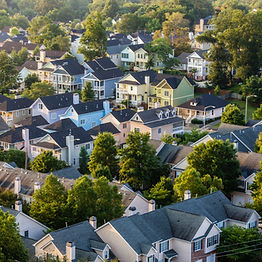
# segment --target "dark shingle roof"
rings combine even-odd
[[[4,42],[6,40],[10,38],[10,36],[5,32],[0,32],[0,42]]]
[[[57,59],[63,57],[63,54],[64,56],[66,52],[65,51],[55,50],[45,50],[46,56],[47,57],[53,59]],[[36,56],[40,56],[40,52],[38,52]]]
[[[146,70],[148,71],[134,72],[130,73],[130,75],[134,77],[138,83],[139,84],[145,84],[145,77],[148,76],[149,76],[150,80],[150,84],[151,83],[155,80],[157,76],[157,72],[153,70]],[[121,80],[118,82],[122,82]],[[124,79],[123,81],[125,81]]]
[[[4,111],[5,112],[17,110],[29,108],[33,103],[33,101],[27,98],[19,98],[17,99],[13,99],[7,100],[1,103],[0,106],[0,111]]]
[[[11,144],[20,142],[24,140],[22,136],[22,130],[26,127],[17,127],[19,128],[12,129],[0,135],[0,141],[3,142],[11,143]],[[46,132],[41,129],[34,126],[28,126],[25,128],[29,129],[29,138],[30,140],[43,137],[44,136],[48,133]]]
[[[66,135],[67,137],[70,133],[74,136],[75,140],[75,144],[80,144],[92,141],[93,140],[91,136],[89,135],[87,131],[86,131],[81,127],[76,127],[78,128],[74,128],[57,132],[51,133],[49,134],[61,148],[63,148],[67,147],[66,144]]]
[[[36,115],[38,116],[31,116],[21,121],[16,123],[15,126],[32,126],[30,125],[36,126],[40,126],[47,125],[48,123],[45,118],[44,118],[40,115]]]
[[[140,48],[144,49],[144,44],[139,44],[135,45],[129,45],[128,47],[134,52],[140,49]]]
[[[162,126],[172,124],[178,123],[180,122],[182,127],[182,124],[184,121],[185,120],[179,117],[169,117],[171,118],[167,118],[162,120],[158,120],[154,122],[150,123],[145,123],[145,125],[151,128],[159,127]]]
[[[187,101],[187,102],[184,103],[179,105],[178,107],[181,108],[186,108],[195,110],[199,110],[203,111],[206,106],[214,106],[215,108],[219,108],[224,107],[230,102],[225,101],[225,100],[218,97],[212,94],[205,94],[203,95],[198,97]],[[206,111],[212,110],[214,108],[210,107],[205,109],[207,110]],[[195,106],[190,103],[196,103],[196,106]]]
[[[73,104],[73,93],[65,93],[63,94],[59,94],[51,96],[47,96],[43,97],[40,98],[43,103],[47,108],[47,109],[52,110],[60,108],[64,108],[68,107]]]
[[[83,175],[74,167],[73,166],[69,167],[55,171],[54,171],[51,173],[57,176],[62,178],[75,179],[75,180]]]
[[[47,126],[46,125],[44,129],[48,130],[61,131],[68,129],[76,128],[77,127],[71,119],[67,118],[66,119],[62,119]]]
[[[9,127],[0,115],[0,132],[3,131],[9,130]]]
[[[153,39],[152,40],[152,36],[151,34],[141,30],[139,31],[138,31],[134,33],[131,34],[131,35],[133,38],[138,37],[145,43],[151,42]]]
[[[177,58],[180,60],[181,64],[187,64],[187,57],[192,53],[188,53],[184,52],[180,54]]]
[[[109,55],[120,54],[122,50],[123,50],[128,46],[126,45],[118,45],[114,46],[108,46],[107,48],[107,52]]]
[[[112,111],[111,113],[120,123],[128,121],[133,117],[136,112],[130,109],[123,109],[125,110]]]
[[[38,65],[37,61],[32,60],[28,60],[19,68],[23,69],[24,67],[28,69],[29,70],[36,70],[38,69]]]
[[[217,131],[221,134],[224,135],[237,130],[240,130],[248,128],[247,126],[236,125],[224,123],[221,123]]]
[[[76,59],[74,58],[70,58],[68,59],[64,59],[59,61],[59,63],[60,67],[64,69],[69,75],[79,75],[84,74],[84,67],[78,63]],[[59,73],[58,69],[53,72],[54,74]]]
[[[101,124],[92,128],[93,129],[88,130],[88,133],[91,135],[96,136],[100,133],[103,133],[108,132],[114,135],[115,134],[120,133],[120,131],[111,123],[103,123],[105,124]]]
[[[4,46],[0,47],[0,51],[5,50],[6,52],[10,54],[14,49],[17,52],[21,50],[23,46],[29,50],[34,50],[37,46],[37,44],[27,43],[23,44],[19,42],[7,41],[2,45]]]
[[[72,106],[78,115],[89,113],[97,111],[100,111],[104,109],[103,104],[104,100],[95,100],[93,101],[88,102],[72,105]]]
[[[205,54],[206,54],[208,50],[198,50],[200,51],[195,51],[195,53],[197,53],[202,59],[206,59],[204,55]]]
[[[4,103],[2,102],[6,101],[13,100],[1,94],[0,95],[0,103]]]

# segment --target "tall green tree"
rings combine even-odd
[[[243,96],[253,95],[253,97],[249,98],[254,102],[260,104],[262,104],[262,77],[259,77],[253,75],[246,79],[245,83],[241,88]]]
[[[17,149],[11,149],[6,152],[6,156],[5,158],[7,162],[15,162],[18,167],[20,168],[24,168],[25,166],[25,162],[26,156],[25,152]]]
[[[261,171],[260,171],[256,173],[253,183],[251,184],[250,188],[252,191],[253,204],[252,207],[256,209],[257,212],[261,215],[262,215],[262,171]],[[260,169],[262,170],[262,162],[260,162]]]
[[[92,173],[93,178],[105,177],[110,181],[114,180],[113,179],[112,174],[111,176],[110,170],[108,166],[103,166],[100,164],[99,163],[96,167],[96,168]]]
[[[51,84],[44,82],[36,82],[32,83],[29,89],[27,88],[22,92],[22,96],[30,99],[35,101],[36,100],[41,97],[48,96],[50,96],[54,94],[55,93],[55,89],[54,88]]]
[[[224,123],[239,125],[243,125],[245,124],[244,117],[243,113],[240,110],[237,105],[232,104],[228,104],[226,107],[224,112],[222,113],[221,122]]]
[[[88,170],[88,154],[85,148],[85,147],[82,146],[80,150],[79,159],[79,172],[82,174],[87,174]]]
[[[5,11],[7,10],[2,10],[4,9],[0,10],[0,30],[1,30],[6,26],[11,26],[12,24],[12,22],[9,16],[9,14]]]
[[[82,91],[81,92],[81,100],[84,102],[92,101],[93,100],[95,95],[91,84],[90,82],[86,82],[86,83]]]
[[[105,5],[102,12],[104,17],[105,17],[108,18],[106,17],[114,18],[119,10],[119,6],[117,1],[115,0],[106,0]]]
[[[15,217],[7,212],[3,212],[0,208],[0,257],[1,261],[16,261],[27,262],[29,257],[26,249],[21,239]]]
[[[80,40],[80,41],[82,45],[79,49],[79,52],[83,54],[86,60],[92,60],[99,57],[103,57],[105,56],[106,48],[107,37],[106,36],[106,31],[102,23],[103,21],[101,14],[100,14],[96,12],[93,14],[88,15],[84,23],[84,26],[86,30],[84,34],[82,36]]]
[[[99,164],[103,166],[104,167],[108,167],[112,176],[114,177],[118,177],[118,170],[119,172],[117,153],[116,142],[112,134],[110,133],[100,133],[96,139],[94,143],[94,148],[90,156],[90,160],[88,164],[89,168],[90,171],[92,175],[94,174]]]
[[[0,186],[0,206],[2,206],[10,208],[12,207],[17,199],[17,195],[15,194],[10,190],[6,190],[4,191]]]
[[[220,261],[224,262],[239,261],[239,262],[250,261],[250,262],[257,261],[258,257],[260,257],[262,253],[261,250],[261,243],[262,237],[257,228],[251,228],[247,229],[243,227],[234,225],[236,226],[232,226],[225,228],[223,228],[220,237],[220,243],[217,248],[217,252],[221,254]]]
[[[66,217],[67,209],[66,211],[67,201],[67,192],[64,187],[62,183],[58,180],[56,176],[51,174],[46,177],[45,182],[42,188],[36,191],[33,195],[33,200],[30,211],[30,216],[34,218],[49,227],[53,229],[57,229],[65,226],[65,223],[67,219]]]
[[[214,179],[214,177],[221,178],[223,182],[224,186],[224,193],[228,194],[237,188],[237,181],[240,174],[239,162],[236,157],[236,151],[233,146],[229,141],[225,141],[213,139],[206,143],[202,143],[194,147],[193,152],[189,154],[187,160],[189,167],[194,168],[200,173],[201,177],[203,177],[208,174]]]
[[[61,169],[68,167],[67,163],[64,161],[59,160],[54,156],[53,155],[52,151],[44,151],[36,157],[34,159],[31,163],[30,166],[32,170],[36,172],[47,173]]]
[[[143,189],[147,189],[158,182],[161,176],[167,176],[170,171],[160,164],[159,160],[155,154],[155,149],[149,143],[149,139],[150,137],[148,133],[144,134],[137,131],[129,133],[126,142],[126,147],[121,150],[120,153],[121,158],[120,161],[120,165],[121,167],[119,175],[122,182],[128,183],[136,190]]]
[[[12,18],[12,22],[14,26],[20,27],[24,29],[27,29],[29,26],[29,21],[27,17],[18,13],[16,13]]]
[[[261,103],[260,107],[259,107],[254,111],[252,115],[252,119],[258,120],[262,120],[262,105]]]
[[[25,88],[26,90],[30,89],[32,84],[36,82],[40,82],[40,80],[36,74],[30,74],[26,76],[25,81]]]
[[[28,48],[22,47],[17,53],[14,49],[11,53],[11,56],[15,65],[18,66],[20,66],[24,64],[28,58],[29,57],[29,53],[27,49]]]

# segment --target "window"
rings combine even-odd
[[[116,96],[118,99],[119,97],[119,93],[117,91]]]
[[[25,115],[25,110],[22,110],[22,115]]]
[[[123,137],[125,137],[125,133],[123,133]]]
[[[164,95],[167,96],[169,96],[169,91],[164,91]]]
[[[25,232],[24,230],[24,234],[25,238],[29,238],[29,231],[27,229]]]
[[[16,111],[16,117],[20,116],[19,115],[19,111]]]
[[[100,93],[101,96],[104,96],[104,92],[103,89]]]
[[[158,134],[161,134],[162,130],[161,128],[158,128]]]
[[[140,128],[134,128],[135,131],[140,132]]]
[[[214,246],[212,245],[218,244],[218,235],[215,235],[209,238],[207,238],[207,247]]]
[[[169,248],[169,241],[163,241],[165,242],[161,242],[160,245],[160,253],[167,251]]]
[[[57,114],[55,113],[51,113],[51,119],[53,119],[53,120],[57,118]]]
[[[76,165],[76,159],[74,157],[73,161],[73,165]]]
[[[100,84],[101,87],[104,86],[104,81],[101,81]]]
[[[214,110],[213,111],[212,109],[211,114],[214,115]]]
[[[80,121],[80,125],[85,125],[86,124],[86,120],[85,119],[81,119]]]
[[[168,101],[164,101],[164,105],[167,106],[169,105]]]
[[[138,52],[137,57],[140,58],[140,54]]]
[[[224,226],[224,221],[217,223],[218,228],[222,229]]]
[[[109,259],[109,251],[108,250],[104,250],[104,257],[105,259]]]
[[[31,109],[29,109],[28,112],[29,116],[31,113]]]
[[[123,125],[123,129],[126,128],[127,128],[127,124],[125,122]]]
[[[92,127],[95,127],[96,126],[96,122],[92,122]]]
[[[195,241],[194,244],[194,252],[201,250],[201,240],[197,241]]]
[[[86,150],[90,149],[90,144],[89,143],[85,145]]]
[[[72,114],[74,111],[73,107],[71,110]]]
[[[257,221],[253,221],[249,223],[248,226],[249,228],[253,228],[257,227]]]
[[[133,91],[133,86],[130,86],[130,90]]]
[[[129,54],[127,53],[122,53],[122,58],[129,58]]]
[[[147,262],[154,262],[155,261],[154,256],[153,254],[152,256],[151,256],[147,258]]]
[[[43,104],[39,103],[41,104],[38,104],[39,111],[40,110],[44,109],[43,108]]]

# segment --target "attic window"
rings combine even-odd
[[[190,105],[193,106],[197,106],[197,102],[193,101],[195,102],[190,102]]]
[[[157,115],[159,119],[162,119],[162,116],[163,112],[161,111],[156,113],[158,114]]]

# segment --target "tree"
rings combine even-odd
[[[80,40],[80,41],[82,45],[79,49],[79,52],[83,54],[86,60],[92,60],[99,57],[103,57],[105,56],[106,48],[106,44],[107,40],[106,33],[105,29],[102,23],[102,15],[96,12],[93,14],[88,15],[84,23],[84,26],[86,30],[84,34],[82,36]]]
[[[54,37],[51,42],[50,47],[50,49],[54,50],[69,51],[70,49],[70,41],[68,36],[59,35],[55,37]]]
[[[201,177],[203,177],[208,174],[214,179],[214,177],[221,178],[223,182],[224,186],[224,193],[228,194],[237,188],[237,180],[240,175],[239,162],[236,157],[236,151],[233,146],[229,141],[224,141],[215,139],[195,146],[193,150],[188,156],[187,160],[189,167],[194,168],[200,173]]]
[[[159,160],[155,154],[155,149],[149,143],[149,139],[150,137],[148,133],[144,134],[137,131],[129,133],[126,142],[126,147],[119,151],[121,156],[120,163],[121,168],[119,174],[120,180],[131,185],[135,190],[146,189],[150,188],[154,184],[158,182],[161,176],[167,176],[169,173],[168,167],[164,172],[165,167],[160,164]]]
[[[262,77],[258,77],[253,75],[246,79],[245,83],[241,88],[243,96],[253,95],[253,97],[251,98],[249,98],[253,100],[253,102],[260,104],[262,103]]]
[[[113,179],[108,166],[103,166],[100,164],[98,164],[92,174],[93,178],[105,177],[110,181],[114,180]]]
[[[105,4],[104,8],[102,12],[104,17],[107,17],[114,18],[119,10],[119,6],[117,1],[115,0],[107,0],[105,3]]]
[[[176,139],[172,136],[168,134],[165,134],[161,139],[161,141],[167,144],[173,144],[173,143],[175,140]]]
[[[17,199],[17,195],[15,194],[10,190],[6,190],[4,191],[0,186],[0,206],[2,206],[10,208],[12,207]]]
[[[79,157],[80,155],[79,164],[79,172],[82,174],[87,174],[88,170],[88,155],[86,150],[85,147],[82,146],[80,150],[80,154]]]
[[[26,155],[25,152],[17,149],[11,149],[6,152],[6,161],[9,162],[15,162],[18,167],[20,168],[24,168],[25,166],[25,159]]]
[[[113,178],[114,177],[118,177],[118,171],[119,169],[118,164],[117,153],[116,142],[112,134],[110,133],[100,133],[96,139],[94,143],[94,148],[90,156],[89,167],[89,169],[92,175],[94,174],[96,169],[99,164],[103,166],[104,167],[108,167]]]
[[[144,24],[141,17],[136,14],[132,13],[126,13],[128,14],[123,14],[121,18],[121,21],[118,21],[117,25],[117,31],[124,34],[129,34],[141,29],[144,28]]]
[[[17,27],[13,27],[10,29],[10,33],[12,37],[19,34],[19,29],[18,31]]]
[[[49,227],[53,229],[57,229],[65,226],[66,219],[66,215],[67,193],[62,183],[58,180],[56,176],[51,174],[46,177],[45,182],[42,188],[36,191],[33,195],[33,200],[30,211],[30,216],[34,218]]]
[[[54,9],[60,6],[63,6],[63,1],[61,0],[37,0],[39,1],[35,2],[35,6],[34,7],[36,11],[39,15],[46,15],[48,12],[49,11]]]
[[[34,101],[40,97],[49,96],[54,94],[55,93],[55,89],[54,88],[51,84],[44,82],[34,82],[33,84],[32,82],[30,89],[25,89],[22,94],[23,97],[26,97]]]
[[[51,151],[44,151],[40,154],[32,161],[30,166],[32,170],[36,172],[47,173],[61,169],[68,167],[67,163],[63,161],[59,160],[55,157],[53,156],[53,152]]]
[[[250,186],[250,188],[252,191],[253,204],[252,206],[261,216],[262,214],[262,178],[262,171],[256,173],[253,183]],[[262,162],[260,162],[260,169],[262,170]]]
[[[110,186],[108,182],[109,182],[105,177],[101,177],[94,181],[94,192],[95,190],[97,196],[95,204],[96,206],[96,212],[95,214],[97,218],[98,224],[101,225],[108,221],[122,216],[124,211],[124,209],[122,203],[122,195],[118,193],[118,190],[116,186]]]
[[[173,184],[170,178],[165,177],[161,177],[159,182],[150,189],[149,194],[147,197],[149,199],[154,199],[158,205],[163,206],[171,204],[174,200],[174,195]]]
[[[8,93],[10,89],[13,89],[18,87],[18,81],[19,77],[18,76],[18,72],[15,67],[15,65],[12,59],[8,55],[5,51],[1,51],[0,54],[0,84],[1,82],[0,91],[2,93]]]
[[[217,248],[217,252],[223,254],[220,259],[220,261],[225,262],[237,261],[241,262],[248,261],[252,262],[253,261],[257,261],[257,259],[261,254],[261,243],[262,237],[257,228],[251,228],[247,229],[240,226],[235,225],[225,228],[223,228],[220,237],[220,244]]]
[[[34,73],[35,74],[30,74],[26,76],[25,81],[25,88],[26,90],[30,89],[32,84],[36,82],[40,82],[40,80],[36,74]]]
[[[178,135],[176,139],[177,142],[183,144],[183,145],[187,145],[189,142],[193,143],[197,141],[208,134],[208,132],[207,131],[203,131],[196,129],[198,128],[193,128],[192,127],[191,132],[187,132],[183,135]]]
[[[75,183],[73,187],[73,188],[68,191],[68,210],[71,210],[71,216],[69,216],[70,220],[69,222],[72,223],[76,223],[87,219],[87,218],[92,216],[96,214],[96,197],[97,199],[96,193],[93,187],[93,183],[92,182],[87,175],[78,178]]]
[[[92,101],[94,98],[94,92],[92,86],[90,82],[86,82],[84,87],[82,91],[81,92],[81,100],[84,102]]]
[[[262,131],[261,133],[260,131],[259,136],[256,140],[255,148],[255,152],[260,153],[262,154]]]
[[[224,123],[239,125],[243,125],[245,124],[244,117],[243,113],[240,110],[237,105],[232,104],[228,104],[225,109],[225,110],[222,114],[221,118],[221,122]]]
[[[219,96],[220,94],[220,89],[218,85],[217,85],[214,90],[214,95]]]
[[[23,15],[17,13],[13,16],[12,21],[13,25],[15,25],[15,26],[23,28],[24,30],[28,28],[29,26],[29,22],[27,17]]]
[[[10,18],[8,13],[4,10],[0,10],[0,30],[1,30],[6,26],[11,26],[12,22]]]
[[[14,261],[27,262],[29,258],[28,255],[27,251],[20,237],[18,225],[17,226],[15,217],[7,212],[3,212],[0,208],[0,236],[1,234],[0,241],[0,257],[1,261]]]
[[[261,103],[260,107],[259,107],[253,112],[252,117],[253,119],[258,120],[262,120],[262,105]]]
[[[29,54],[28,50],[24,47],[22,47],[16,54],[16,52],[14,49],[11,53],[11,56],[13,61],[16,66],[20,66],[23,65],[28,58]]]

